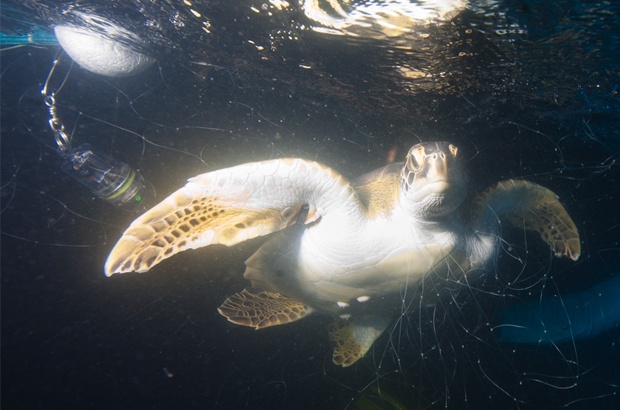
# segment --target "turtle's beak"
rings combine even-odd
[[[450,179],[449,164],[447,163],[447,159],[446,154],[442,151],[436,151],[425,158],[427,165],[426,177],[427,184],[434,184],[447,185],[447,183]]]

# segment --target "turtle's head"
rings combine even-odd
[[[400,198],[401,204],[411,216],[422,218],[430,218],[445,215],[457,209],[466,197],[466,185],[464,172],[461,159],[458,155],[458,148],[454,145],[447,142],[426,142],[414,145],[409,151],[401,175],[401,189]]]

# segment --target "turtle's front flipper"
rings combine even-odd
[[[308,211],[305,222],[309,223],[321,217],[329,210],[356,199],[356,194],[348,181],[335,171],[318,163],[299,159],[281,159],[245,164],[200,175],[189,180],[187,184],[137,219],[127,229],[110,254],[105,265],[105,275],[132,271],[144,272],[168,257],[187,249],[194,249],[213,244],[233,245],[242,241],[280,230],[295,222],[302,208],[307,205]]]
[[[278,293],[250,288],[244,290],[229,297],[225,301],[218,309],[219,313],[233,323],[258,329],[289,323],[299,320],[312,313],[313,309],[303,303],[287,297]]]
[[[473,214],[473,229],[484,229],[494,224],[497,219],[505,217],[514,225],[538,232],[543,240],[547,242],[557,257],[566,256],[574,260],[578,259],[580,255],[580,240],[577,228],[556,195],[548,189],[539,185],[527,181],[511,179],[499,182],[486,190],[475,199]]]
[[[392,320],[392,317],[376,317],[358,317],[351,319],[337,319],[330,325],[328,330],[333,349],[333,362],[344,367],[350,366],[365,355],[375,341],[384,331]]]

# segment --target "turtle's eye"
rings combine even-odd
[[[455,158],[457,157],[458,147],[452,144],[449,144],[449,148],[451,155],[452,153],[453,158]]]
[[[417,173],[421,170],[425,162],[425,156],[426,158],[425,150],[423,146],[414,146],[410,151],[407,157],[407,167],[412,171]]]

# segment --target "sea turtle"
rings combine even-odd
[[[577,228],[553,192],[535,183],[513,179],[501,181],[468,201],[463,163],[456,146],[447,142],[427,142],[414,145],[409,151],[405,163],[388,165],[351,182],[336,171],[320,163],[297,158],[279,159],[250,163],[206,173],[190,179],[187,184],[133,222],[114,247],[105,264],[105,273],[144,272],[176,253],[213,244],[233,245],[258,236],[273,234],[246,262],[245,278],[251,281],[252,287],[228,297],[218,310],[231,322],[258,329],[293,322],[316,311],[336,318],[329,330],[335,364],[349,366],[363,356],[401,310],[403,294],[417,292],[429,278],[445,278],[444,283],[469,281],[493,258],[498,246],[499,219],[503,218],[518,226],[537,231],[555,254],[577,260],[581,251]]]

